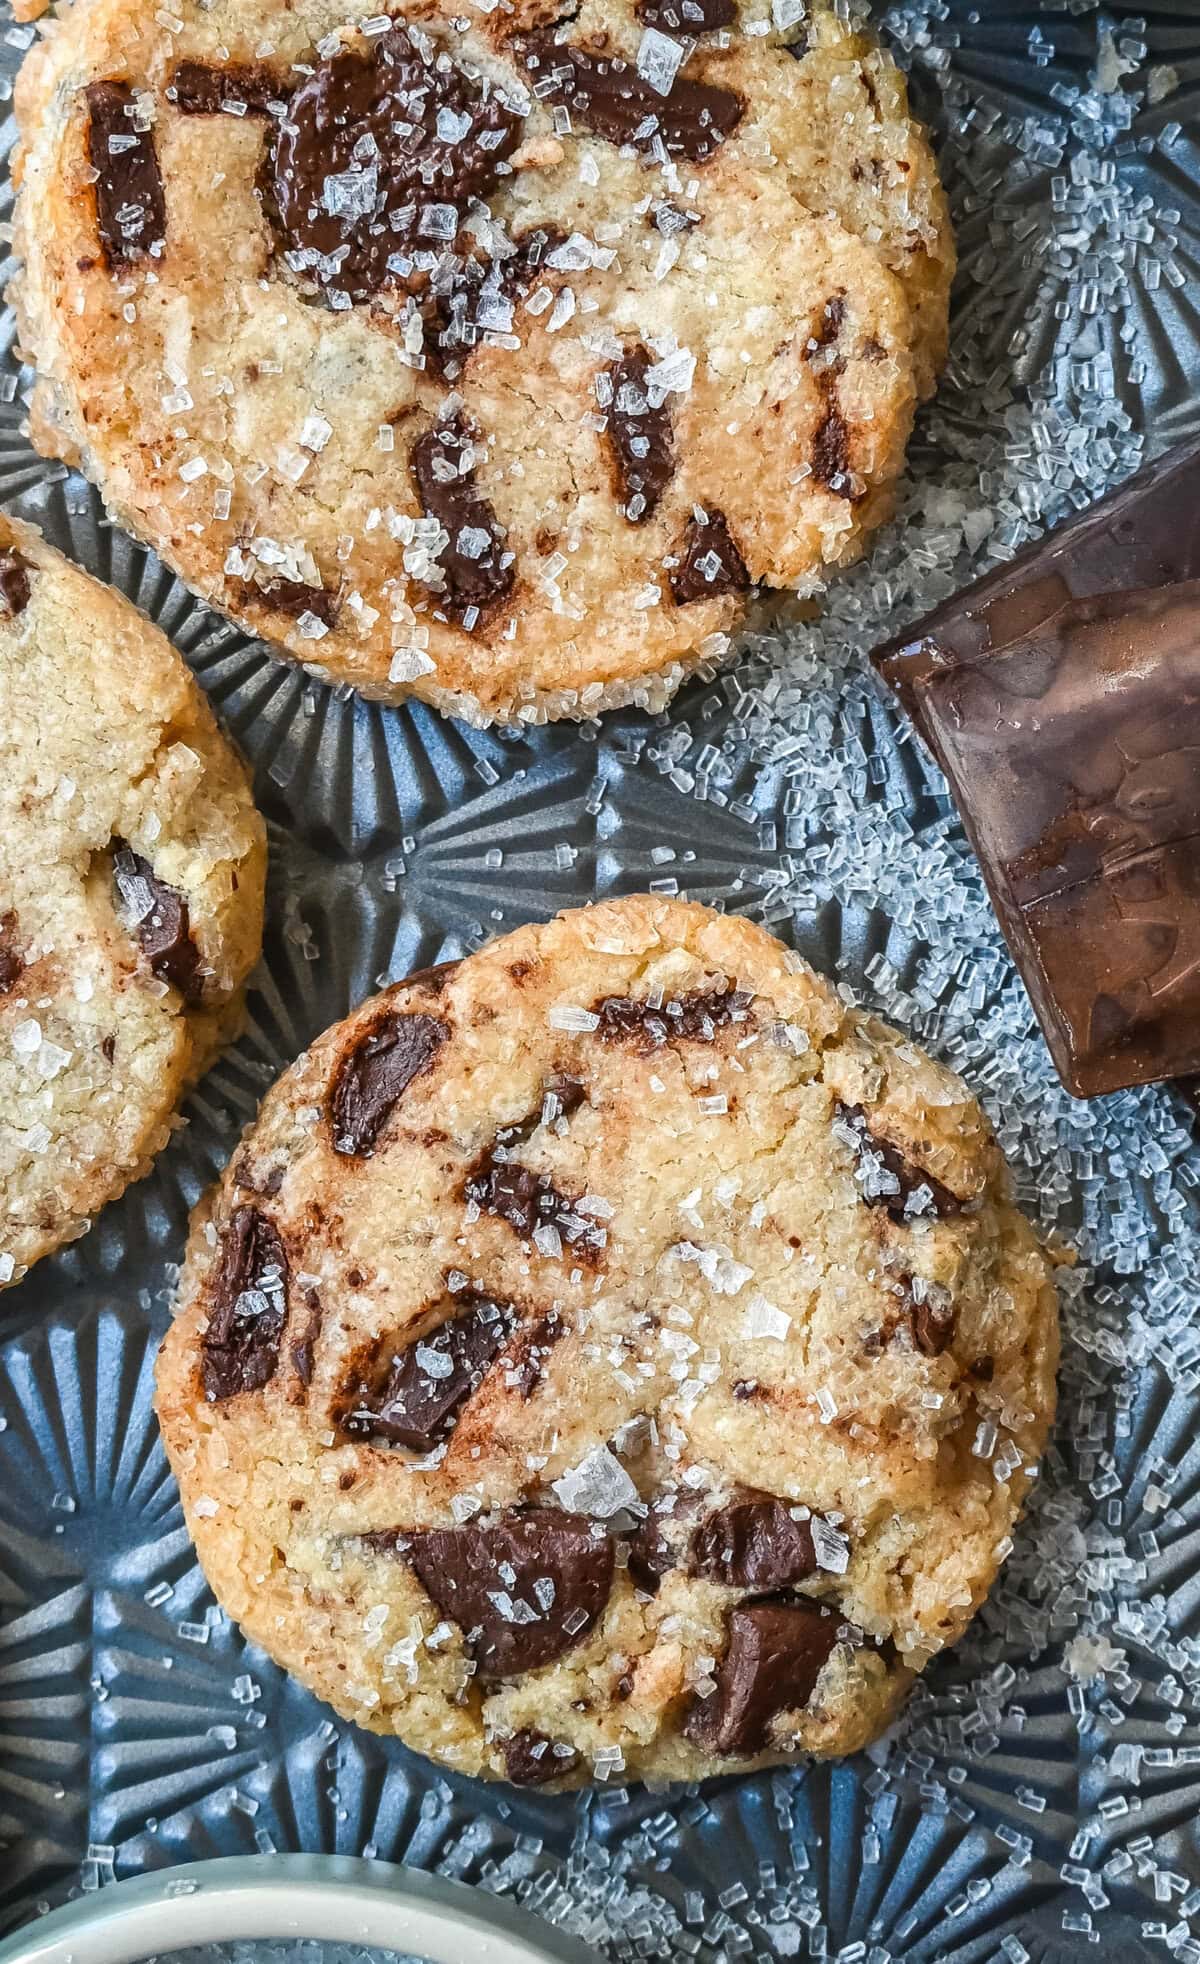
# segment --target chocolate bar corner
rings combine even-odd
[[[999,917],[1065,1086],[1079,1097],[1200,1072],[1200,444],[1168,454],[1106,499],[949,601],[873,656],[880,675],[897,691],[949,781]]]

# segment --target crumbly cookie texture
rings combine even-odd
[[[181,1091],[207,1064],[238,1014],[242,983],[259,954],[266,840],[242,764],[218,729],[201,691],[166,638],[127,601],[74,567],[29,527],[0,516],[0,1287],[19,1280],[33,1262],[85,1230],[90,1216],[144,1172],[167,1138]]]
[[[890,1722],[915,1672],[960,1635],[1003,1561],[1054,1410],[1058,1330],[1049,1261],[1011,1198],[1008,1172],[982,1112],[963,1084],[897,1032],[846,1006],[827,984],[759,927],[682,902],[638,896],[563,915],[386,991],[320,1038],[272,1090],[219,1188],[196,1214],[175,1318],[158,1365],[158,1415],[201,1561],[222,1603],[256,1641],[345,1715],[468,1773],[565,1786],[617,1774],[663,1781],[860,1748]]]
[[[374,0],[178,0],[79,0],[28,57],[20,77],[16,302],[22,342],[40,372],[30,422],[38,446],[84,467],[122,523],[150,542],[203,597],[319,672],[387,701],[414,695],[472,720],[582,716],[630,699],[658,708],[695,666],[722,658],[755,584],[812,594],[888,514],[918,395],[929,392],[944,351],[954,247],[937,171],[894,64],[821,0],[795,8],[786,46],[757,0],[520,0],[486,11],[421,0],[381,16]]]

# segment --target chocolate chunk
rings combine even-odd
[[[735,22],[737,10],[733,0],[636,0],[635,13],[638,21],[667,33],[692,36],[731,26]]]
[[[301,1384],[307,1389],[311,1385],[315,1361],[315,1347],[320,1335],[322,1320],[322,1306],[315,1290],[309,1288],[306,1293],[310,1313],[308,1325],[303,1334],[291,1347],[292,1361]]]
[[[340,1058],[332,1080],[329,1105],[334,1151],[343,1156],[370,1157],[394,1107],[413,1080],[429,1071],[440,1048],[450,1034],[447,1024],[424,1014],[402,1014],[388,1010],[383,1012]]]
[[[605,1042],[628,1042],[644,1053],[671,1041],[682,1040],[713,1043],[720,1028],[748,1023],[752,993],[727,987],[703,992],[695,992],[655,1005],[641,999],[617,997],[596,1000],[592,1011],[600,1016],[596,1035]]]
[[[18,927],[17,916],[12,909],[0,916],[0,997],[10,993],[25,969],[25,961],[18,945]]]
[[[333,627],[339,608],[338,593],[322,587],[282,578],[273,578],[261,583],[241,578],[231,583],[243,604],[267,606],[296,620],[310,613],[327,627]]]
[[[825,304],[813,335],[805,351],[805,359],[812,360],[819,351],[836,344],[844,325],[847,311],[844,293],[839,292],[831,297]]]
[[[763,1752],[770,1743],[769,1724],[780,1712],[801,1711],[808,1705],[822,1670],[837,1642],[841,1622],[837,1614],[793,1601],[739,1606],[729,1613],[727,1650],[716,1671],[717,1691],[693,1704],[686,1723],[687,1736],[710,1751],[743,1757]]]
[[[398,1544],[441,1613],[457,1623],[468,1639],[481,1678],[511,1677],[543,1666],[578,1645],[593,1627],[608,1601],[614,1566],[613,1543],[584,1516],[545,1506],[502,1515],[491,1522],[408,1534]]]
[[[200,1004],[203,992],[199,952],[191,937],[189,909],[185,897],[157,877],[149,863],[120,839],[114,839],[113,876],[118,898],[130,928],[135,934],[155,976],[174,987],[191,1007]]]
[[[472,80],[443,54],[429,60],[399,24],[361,49],[348,48],[322,61],[292,97],[288,116],[276,135],[271,160],[272,201],[292,269],[301,271],[328,293],[369,300],[393,277],[388,261],[451,245],[468,208],[495,187],[503,164],[522,140],[523,118],[489,87]]]
[[[442,994],[450,978],[461,965],[461,957],[444,961],[410,973],[404,980],[404,987],[419,987],[436,996]]]
[[[167,90],[168,99],[184,114],[210,114],[220,112],[229,104],[234,114],[240,104],[248,114],[266,114],[271,103],[284,103],[291,93],[292,83],[263,66],[231,63],[224,66],[213,66],[197,61],[183,61],[177,67]]]
[[[701,163],[736,129],[745,111],[741,98],[729,89],[677,76],[668,95],[662,96],[639,75],[636,67],[615,56],[598,56],[570,44],[556,43],[549,33],[523,36],[519,44],[533,85],[545,100],[565,104],[573,118],[615,145],[631,144],[650,155],[662,150]]]
[[[913,1280],[908,1280],[908,1293],[910,1305],[909,1320],[915,1346],[924,1356],[933,1357],[943,1354],[953,1340],[956,1318],[955,1306],[949,1292],[936,1284],[922,1283],[920,1297],[915,1293]]]
[[[813,479],[838,496],[853,500],[856,494],[849,472],[849,430],[832,387],[825,391],[825,412],[814,436],[811,462]]]
[[[554,1742],[545,1734],[532,1729],[524,1729],[512,1735],[503,1745],[506,1776],[514,1785],[539,1785],[567,1775],[577,1765],[578,1755],[573,1749],[556,1750]]]
[[[696,1573],[718,1582],[755,1591],[771,1591],[787,1587],[814,1574],[818,1566],[810,1521],[795,1519],[788,1504],[773,1496],[746,1492],[713,1513],[696,1529],[691,1546],[691,1563]]]
[[[152,129],[137,129],[134,118],[134,90],[125,82],[103,81],[89,84],[84,91],[89,113],[88,150],[90,165],[96,173],[95,190],[97,232],[108,268],[120,271],[146,256],[160,256],[166,233],[165,198]]]
[[[957,1196],[936,1177],[907,1160],[899,1149],[873,1132],[862,1107],[837,1102],[836,1123],[846,1130],[846,1141],[858,1159],[858,1179],[863,1198],[871,1205],[883,1205],[892,1220],[904,1224],[916,1218],[945,1218],[960,1213],[962,1205]]]
[[[1093,592],[1133,571],[1200,572],[1200,526],[1195,521],[1200,447],[1175,467],[1154,467],[1140,495],[1132,486],[965,594],[875,657],[883,674],[900,692],[948,777],[1003,927],[1063,1082],[1078,1097],[1197,1071],[1200,1059],[1200,576],[1146,591]]]
[[[538,1228],[553,1228],[577,1261],[594,1262],[605,1245],[605,1232],[593,1220],[576,1212],[576,1199],[561,1193],[548,1174],[535,1172],[510,1156],[538,1130],[546,1113],[552,1123],[570,1116],[584,1100],[583,1086],[575,1080],[556,1076],[546,1082],[542,1103],[523,1119],[498,1130],[493,1144],[480,1154],[463,1184],[463,1197],[489,1215],[505,1220],[522,1238],[531,1239]]]
[[[0,613],[14,619],[22,613],[30,600],[30,564],[16,548],[0,549]]]
[[[644,347],[637,346],[606,371],[612,397],[607,408],[608,432],[625,516],[631,524],[644,523],[656,509],[675,468],[670,414],[665,403],[651,404],[646,377],[653,360]]]
[[[512,1308],[472,1289],[449,1299],[447,1319],[431,1332],[401,1347],[394,1339],[381,1338],[355,1368],[336,1414],[342,1431],[349,1437],[401,1445],[418,1452],[428,1452],[453,1429],[464,1401],[476,1390],[505,1341],[516,1315]]]
[[[237,1209],[224,1233],[207,1330],[202,1341],[201,1383],[207,1400],[214,1403],[244,1392],[261,1389],[274,1376],[287,1309],[288,1264],[280,1236],[271,1222],[255,1208],[248,1206]]]
[[[750,583],[746,567],[721,512],[713,509],[702,518],[691,515],[684,535],[681,564],[670,574],[671,592],[677,604],[684,605],[698,600],[746,590]]]
[[[515,583],[512,558],[504,552],[504,534],[491,503],[477,491],[471,436],[460,414],[448,424],[441,424],[422,435],[413,446],[411,466],[423,511],[443,527],[450,538],[439,559],[445,583],[436,596],[446,611],[473,627],[488,608],[507,597]]]
[[[681,1496],[669,1503],[662,1501],[651,1506],[628,1539],[628,1569],[638,1587],[649,1595],[657,1594],[663,1575],[679,1566],[679,1551],[663,1531],[663,1522],[686,1510],[689,1496]]]

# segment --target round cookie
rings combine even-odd
[[[468,1773],[570,1785],[618,1773],[662,1781],[859,1748],[890,1722],[914,1673],[961,1634],[1001,1565],[1054,1409],[1058,1329],[1049,1261],[1020,1213],[988,1122],[962,1082],[893,1030],[857,1011],[761,928],[687,903],[638,896],[567,914],[391,988],[321,1037],[271,1091],[219,1188],[199,1209],[158,1374],[158,1412],[200,1558],[219,1599],[252,1638],[344,1714]]]
[[[259,954],[266,841],[244,769],[179,655],[133,605],[77,569],[26,526],[0,516],[0,1287],[17,1281],[35,1260],[85,1231],[89,1218],[143,1173],[166,1140],[182,1089],[203,1069],[237,1018],[243,982]]]
[[[692,668],[722,657],[754,584],[813,593],[888,514],[918,395],[928,393],[944,352],[953,245],[935,165],[894,64],[822,0],[791,8],[785,46],[758,1],[638,0],[528,1],[466,12],[448,0],[416,0],[386,17],[355,0],[185,0],[168,12],[145,0],[79,0],[21,71],[17,303],[22,343],[39,370],[31,423],[38,446],[86,469],[121,522],[150,542],[203,597],[321,673],[388,701],[411,694],[473,720],[584,716],[629,699],[658,708]]]

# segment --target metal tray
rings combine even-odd
[[[105,1212],[89,1235],[0,1299],[0,1928],[79,1891],[186,1860],[261,1849],[379,1853],[514,1895],[618,1958],[964,1960],[1200,1958],[1200,1161],[1187,1107],[1168,1089],[1076,1106],[1058,1088],[939,776],[867,675],[869,645],[1200,421],[1200,0],[1097,7],[1092,0],[907,0],[875,9],[938,136],[963,252],[951,370],[920,428],[901,516],[813,625],[762,615],[734,671],[690,688],[663,717],[618,713],[591,727],[477,734],[421,709],[386,711],[329,692],[220,621],[109,525],[85,483],[36,459],[21,434],[23,379],[7,352],[0,364],[0,499],[138,602],[172,635],[252,761],[272,837],[268,932],[245,1035],[188,1100],[186,1125],[148,1178]],[[407,1751],[344,1726],[270,1664],[216,1611],[193,1559],[151,1415],[151,1365],[191,1204],[220,1167],[264,1087],[307,1041],[375,985],[559,906],[658,883],[758,916],[965,1071],[994,1113],[1030,1210],[1077,1242],[1081,1263],[1066,1287],[1062,1422],[1011,1562],[967,1640],[931,1672],[892,1738],[864,1759],[666,1793],[606,1790],[564,1800],[449,1779]],[[34,30],[11,27],[0,39],[6,77]]]

